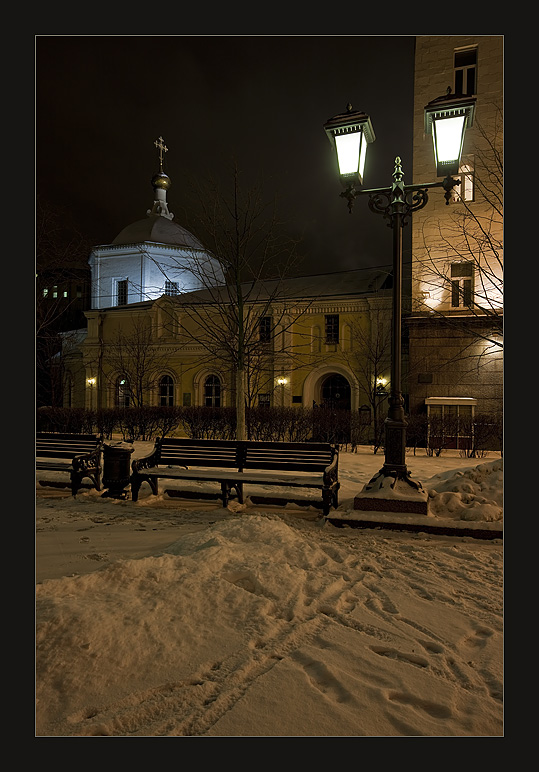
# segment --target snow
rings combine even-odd
[[[503,736],[503,540],[383,529],[338,527],[320,519],[319,492],[304,493],[309,506],[230,503],[226,510],[216,500],[186,500],[164,492],[175,484],[160,480],[160,496],[152,497],[143,485],[139,502],[104,497],[88,488],[73,498],[67,488],[36,486],[36,736],[194,736],[198,737],[351,736]],[[502,460],[497,452],[482,460],[464,458],[448,450],[439,457],[407,456],[408,467],[429,493],[430,515],[402,518],[405,522],[502,529]],[[340,507],[336,515],[349,519],[370,517],[352,510],[354,496],[382,465],[384,458],[362,447],[358,453],[340,453]],[[134,457],[147,454],[153,443],[135,443]],[[382,523],[384,514],[371,517]]]

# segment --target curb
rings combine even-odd
[[[455,527],[444,525],[431,525],[415,523],[408,523],[385,521],[355,520],[347,520],[340,518],[332,518],[328,516],[325,521],[336,527],[340,527],[382,529],[399,531],[420,532],[449,536],[470,537],[483,540],[503,539],[503,530],[499,529],[491,529],[467,527]]]

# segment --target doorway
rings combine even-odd
[[[321,388],[321,396],[322,406],[334,409],[351,410],[351,389],[348,380],[343,376],[339,374],[332,374],[324,379]]]

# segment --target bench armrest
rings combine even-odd
[[[84,471],[88,469],[94,469],[99,466],[101,449],[100,447],[88,453],[76,455],[72,460],[72,466],[74,471]]]
[[[159,465],[160,454],[155,448],[150,454],[144,457],[137,459],[133,460],[131,464],[132,472],[137,473],[144,469]]]
[[[339,455],[336,449],[333,458],[331,462],[325,469],[323,475],[323,480],[325,485],[330,485],[334,483],[338,480],[338,463]]]

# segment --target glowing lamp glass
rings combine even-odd
[[[433,141],[436,163],[439,173],[458,174],[466,118],[465,114],[457,116],[434,119]]]
[[[340,175],[348,175],[355,174],[359,171],[360,159],[360,153],[362,133],[357,131],[351,133],[336,135],[335,139],[339,168]]]
[[[347,187],[356,183],[363,184],[367,145],[375,140],[375,136],[369,116],[360,111],[353,111],[351,104],[349,104],[346,112],[335,116],[327,121],[324,127],[327,136],[336,151],[337,157],[339,174],[342,182]]]

